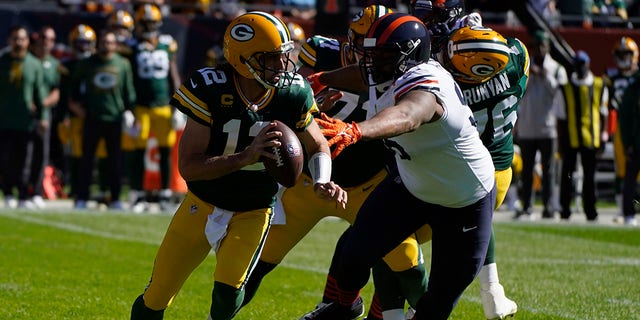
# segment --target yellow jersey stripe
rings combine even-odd
[[[193,114],[207,122],[211,122],[211,113],[208,108],[208,105],[201,100],[196,97],[183,85],[174,93],[174,98],[180,101],[181,105],[193,112]]]

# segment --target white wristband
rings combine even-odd
[[[314,180],[314,185],[318,183],[325,183],[331,181],[332,163],[331,157],[327,154],[323,152],[318,152],[311,156],[308,164],[313,182]]]

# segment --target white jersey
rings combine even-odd
[[[375,113],[394,105],[397,99],[411,90],[425,90],[434,94],[444,109],[443,117],[435,122],[423,124],[415,131],[387,139],[387,146],[395,150],[399,173],[404,184],[413,195],[426,202],[456,208],[467,206],[476,202],[487,195],[494,187],[494,167],[489,153],[480,139],[471,110],[464,102],[461,91],[449,73],[435,60],[431,59],[428,63],[423,63],[412,68],[396,81],[392,85],[375,103],[373,107]]]

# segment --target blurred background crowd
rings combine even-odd
[[[175,168],[176,154],[175,148],[183,122],[171,111],[160,120],[163,124],[176,138],[154,137],[154,123],[142,129],[135,126],[141,116],[138,111],[131,117],[122,113],[116,117],[125,119],[121,135],[109,135],[110,130],[92,132],[96,145],[90,145],[98,160],[82,155],[82,141],[74,141],[73,134],[86,138],[85,125],[72,123],[73,118],[78,116],[76,104],[89,103],[91,98],[83,92],[87,88],[69,88],[74,85],[83,86],[82,79],[74,79],[71,62],[96,54],[114,52],[131,60],[134,90],[139,97],[127,96],[119,90],[110,94],[118,95],[123,111],[132,105],[149,107],[150,101],[140,102],[140,93],[147,91],[136,77],[136,68],[143,68],[129,48],[150,41],[155,46],[164,43],[163,54],[156,67],[167,72],[160,77],[170,92],[158,93],[162,98],[158,106],[168,106],[167,96],[193,71],[204,66],[212,66],[222,61],[222,37],[228,21],[252,9],[271,12],[287,21],[295,40],[302,41],[315,34],[345,39],[352,14],[371,4],[381,4],[405,13],[411,4],[406,0],[72,0],[25,0],[0,2],[0,39],[6,39],[4,55],[21,47],[43,64],[44,72],[37,85],[42,94],[39,99],[18,101],[26,104],[34,121],[18,128],[0,121],[0,132],[11,131],[11,136],[26,137],[2,144],[1,155],[5,167],[1,174],[5,207],[43,208],[45,204],[42,200],[71,197],[75,199],[77,208],[84,208],[90,200],[113,209],[131,208],[141,212],[149,209],[149,203],[159,203],[162,210],[186,189]],[[562,55],[556,49],[563,46],[588,52],[592,74],[602,75],[610,68],[616,68],[615,52],[622,38],[640,39],[640,0],[530,0],[526,6],[549,27],[550,53],[563,64]],[[504,1],[469,0],[465,2],[466,12],[479,12],[485,24],[506,35],[518,37],[527,43],[536,40],[531,25],[531,14],[523,21],[520,10]],[[603,143],[598,153],[595,186],[599,200],[614,202],[620,191],[616,186],[615,168],[612,142]],[[515,192],[505,206],[522,214],[521,200]],[[110,144],[118,158],[110,157],[98,138],[119,139]],[[100,40],[106,31],[113,32],[119,46],[111,47]],[[534,194],[541,192],[541,169],[538,163],[534,177]],[[10,61],[0,65],[0,71],[11,75],[12,65]],[[133,136],[139,140],[131,146],[121,137]],[[568,74],[572,72],[573,56],[565,61]],[[16,92],[0,91],[0,99],[5,99]],[[633,63],[637,66],[637,46],[635,46]],[[27,42],[20,40],[22,33],[26,33]],[[25,154],[14,152],[21,148],[25,149]]]

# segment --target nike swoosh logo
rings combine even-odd
[[[190,79],[190,80],[192,87],[192,88],[196,88],[197,86],[196,82],[195,84],[193,80],[194,79]]]
[[[362,190],[364,192],[365,192],[372,188],[374,186],[372,185],[368,185],[370,186],[363,187]]]
[[[462,228],[462,232],[463,232],[467,233],[466,232],[479,228],[476,226],[472,227],[468,227],[470,228],[464,227]]]

